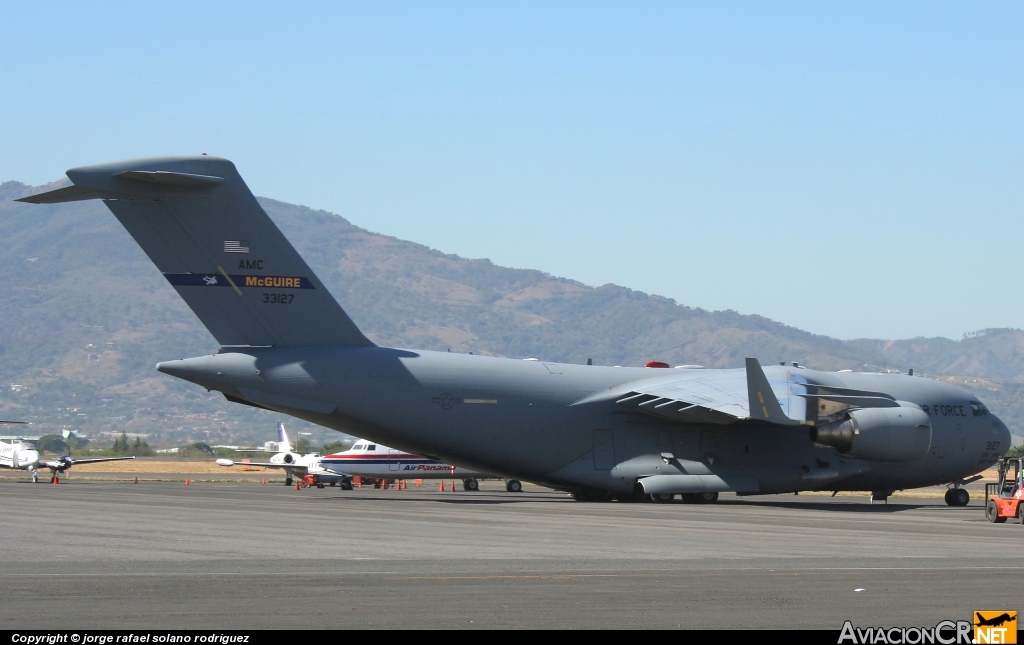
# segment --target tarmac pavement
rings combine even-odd
[[[892,498],[888,504],[869,504],[867,498],[808,496],[724,497],[715,505],[575,503],[562,493],[529,486],[520,494],[507,493],[500,482],[483,482],[481,492],[437,492],[436,483],[406,490],[294,489],[278,484],[101,481],[74,479],[54,485],[0,479],[0,542],[3,546],[0,629],[23,629],[498,628],[840,628],[846,619],[858,626],[933,626],[941,620],[969,620],[974,610],[1019,610],[1016,579],[1024,565],[1024,526],[986,523],[978,498],[965,508],[949,508],[939,499]]]

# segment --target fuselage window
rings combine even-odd
[[[971,402],[970,407],[971,407],[973,416],[984,416],[988,414],[988,410],[982,403],[978,402]]]
[[[375,444],[371,444],[366,447],[367,452],[368,451],[375,451],[377,447]]]

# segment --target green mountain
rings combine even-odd
[[[338,215],[262,198],[263,206],[365,333],[378,344],[584,363],[589,357],[598,365],[640,365],[649,360],[720,367],[739,367],[747,355],[766,361],[795,361],[820,369],[916,370],[973,387],[1014,427],[1019,420],[1024,435],[1024,411],[1017,385],[1024,387],[1024,332],[1006,329],[956,341],[941,339],[841,341],[795,329],[762,317],[687,307],[669,299],[610,284],[594,287],[535,271],[499,267],[485,259],[466,259],[359,228]],[[23,205],[10,200],[41,190],[9,181],[0,185],[0,234],[5,243],[0,262],[6,278],[0,286],[0,417],[31,420],[38,435],[65,427],[92,434],[129,432],[150,435],[150,443],[177,443],[194,439],[233,443],[268,440],[278,415],[225,402],[223,398],[154,372],[153,365],[160,360],[204,354],[216,348],[215,342],[104,206],[96,200],[51,206]],[[293,420],[288,425],[326,439],[333,434]]]

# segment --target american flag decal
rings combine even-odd
[[[250,250],[248,241],[242,240],[225,240],[224,243],[223,249],[225,253],[243,253],[248,254]]]

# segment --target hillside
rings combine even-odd
[[[1016,384],[1024,384],[1024,332],[1005,329],[956,342],[944,339],[841,341],[795,329],[762,317],[690,308],[668,299],[613,285],[592,287],[535,271],[499,267],[484,259],[466,259],[361,229],[338,215],[261,198],[264,207],[366,334],[379,344],[564,361],[636,366],[652,359],[717,367],[738,367],[745,356],[757,356],[764,362],[792,360],[823,369],[908,369],[955,379],[978,389],[1012,423],[1023,421]],[[103,205],[95,201],[48,206],[17,205],[12,199],[41,190],[10,181],[0,185],[0,234],[6,242],[0,265],[9,279],[0,283],[0,407],[0,416],[33,420],[39,433],[66,426],[89,433],[126,431],[150,434],[156,442],[178,442],[187,437],[234,441],[265,439],[278,415],[235,405],[153,371],[157,361],[206,353],[216,348],[214,341]]]

